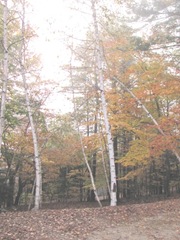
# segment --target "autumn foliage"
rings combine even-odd
[[[109,121],[113,138],[115,158],[118,202],[125,199],[139,199],[152,196],[168,196],[180,193],[180,163],[177,157],[180,153],[180,140],[179,136],[180,128],[180,79],[178,66],[179,60],[179,41],[177,37],[179,16],[177,12],[179,3],[172,1],[153,1],[148,2],[152,8],[144,3],[134,5],[128,0],[125,5],[135,22],[144,24],[140,31],[131,26],[130,18],[126,23],[118,11],[112,12],[105,7],[99,8],[101,13],[101,20],[99,25],[103,64],[102,68]],[[93,174],[100,199],[109,199],[108,185],[110,177],[109,170],[106,134],[101,106],[101,91],[96,66],[93,32],[89,31],[82,42],[67,47],[72,55],[71,63],[64,66],[65,75],[69,84],[65,89],[73,103],[74,111],[66,114],[51,113],[45,106],[45,99],[51,92],[48,88],[51,84],[47,81],[43,81],[34,75],[34,69],[38,62],[37,58],[30,55],[28,64],[32,77],[30,81],[31,102],[40,148],[40,155],[42,160],[43,176],[43,201],[95,201],[90,176],[83,158],[83,150],[84,149]],[[5,120],[5,130],[3,135],[2,158],[0,162],[0,206],[12,206],[15,202],[15,198],[17,204],[29,204],[34,193],[34,168],[32,136],[25,106],[25,99],[21,92],[21,85],[18,78],[14,80],[14,75],[18,75],[18,70],[12,55],[18,52],[16,44],[11,55],[11,80],[8,90],[8,102],[6,106]],[[82,148],[77,127],[77,122],[82,136],[83,148]],[[162,13],[162,21],[158,20]],[[145,112],[142,105],[148,110]],[[143,14],[142,9],[147,9]],[[149,26],[145,25],[149,20]],[[124,83],[125,89],[120,83]],[[8,188],[6,182],[10,183]],[[153,118],[157,124],[153,123]]]

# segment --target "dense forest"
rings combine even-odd
[[[1,38],[0,47],[1,68],[0,133],[0,208],[11,208],[15,206],[25,205],[29,208],[40,209],[43,203],[98,201],[99,205],[105,200],[112,206],[127,200],[139,200],[151,198],[163,198],[180,194],[180,73],[179,69],[180,25],[180,1],[175,0],[111,1],[111,5],[105,0],[72,1],[72,8],[81,15],[85,10],[91,20],[85,39],[77,39],[72,36],[67,36],[66,48],[69,58],[66,64],[60,67],[66,82],[62,87],[60,82],[58,95],[67,92],[73,110],[63,114],[50,111],[46,104],[47,99],[53,94],[53,89],[57,88],[57,82],[53,79],[46,79],[41,77],[41,58],[31,50],[31,42],[38,37],[35,31],[26,19],[29,6],[31,1],[21,0],[1,0],[0,5],[0,34]]]

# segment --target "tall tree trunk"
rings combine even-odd
[[[94,179],[92,171],[90,166],[86,155],[84,146],[82,136],[81,136],[79,124],[77,116],[77,109],[75,104],[74,89],[72,74],[72,57],[71,55],[70,64],[70,78],[72,82],[72,86],[73,100],[74,107],[75,117],[76,124],[79,136],[80,144],[81,144],[81,148],[84,160],[87,167],[89,173],[92,186],[93,191],[97,201],[100,207],[102,207],[102,205],[98,195],[97,190]]]
[[[3,41],[2,46],[3,44],[3,55],[4,53],[3,62],[3,78],[1,94],[0,112],[0,159],[2,155],[1,147],[2,149],[2,139],[4,128],[4,121],[6,104],[7,82],[8,84],[8,40],[7,33],[8,11],[7,0],[4,0],[3,17]]]
[[[88,169],[88,171],[90,175],[91,182],[94,193],[95,196],[98,203],[101,208],[102,206],[102,205],[100,201],[99,196],[98,196],[96,187],[94,179],[93,174],[88,161],[86,155],[83,143],[81,134],[79,128],[78,126],[78,129],[79,135],[82,151],[84,159],[85,162]]]
[[[14,205],[17,206],[18,206],[20,199],[21,196],[23,192],[23,189],[26,184],[26,182],[23,183],[21,177],[18,177],[18,187],[17,194],[15,198]]]
[[[95,34],[96,52],[96,62],[98,73],[97,75],[99,79],[100,87],[101,101],[103,114],[104,116],[104,120],[107,138],[108,149],[109,157],[110,168],[111,188],[110,196],[111,200],[110,205],[112,206],[116,206],[117,204],[117,198],[116,194],[117,188],[116,178],[115,163],[114,155],[113,142],[110,125],[109,122],[107,111],[107,105],[105,95],[104,84],[104,80],[102,66],[102,58],[103,54],[100,42],[98,25],[97,22],[96,11],[95,4],[95,0],[91,0],[93,17]]]
[[[92,162],[91,167],[94,180],[96,179],[96,173],[97,157],[97,153],[95,153],[97,152],[93,153],[92,158]],[[95,201],[95,195],[93,190],[90,190],[90,201],[93,202]],[[97,134],[97,116],[95,116],[94,132],[94,134]]]
[[[30,99],[28,89],[28,85],[26,79],[25,59],[26,58],[25,54],[26,50],[25,43],[25,1],[22,1],[22,26],[21,32],[22,30],[22,40],[20,52],[20,65],[21,73],[23,81],[25,94],[27,110],[28,110],[28,115],[30,123],[32,133],[34,149],[34,153],[35,171],[35,203],[34,210],[39,210],[41,205],[42,191],[42,175],[41,162],[40,158],[39,153],[38,139],[34,121],[33,116],[32,110],[30,104]]]

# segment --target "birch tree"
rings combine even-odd
[[[27,109],[28,111],[28,115],[30,123],[32,134],[34,150],[35,173],[35,203],[34,210],[39,210],[41,205],[42,191],[42,176],[41,163],[39,151],[38,140],[35,123],[34,121],[33,114],[31,107],[30,97],[27,80],[26,73],[26,36],[25,31],[26,33],[25,24],[25,0],[22,0],[22,5],[21,24],[21,28],[22,40],[21,42],[19,58],[20,70],[23,82],[25,95]]]
[[[1,149],[2,145],[2,139],[4,128],[4,122],[6,103],[7,84],[8,82],[8,39],[7,35],[8,17],[8,0],[4,0],[3,11],[3,43],[2,41],[3,49],[3,72],[2,87],[1,94],[0,113],[0,158],[2,155]]]
[[[95,183],[95,177],[93,173],[89,163],[88,160],[85,150],[84,144],[83,143],[83,139],[80,130],[80,128],[77,115],[77,108],[75,102],[75,97],[73,80],[72,67],[72,56],[73,52],[71,52],[70,67],[70,77],[72,84],[72,88],[73,102],[75,118],[75,122],[77,129],[79,137],[79,139],[83,156],[84,161],[87,167],[89,173],[92,186],[93,191],[96,199],[100,207],[102,207],[102,205],[98,195],[97,190]],[[72,47],[73,49],[73,46]]]
[[[96,55],[97,75],[99,79],[99,84],[101,99],[102,109],[104,118],[105,128],[106,131],[108,148],[109,158],[110,172],[111,184],[110,199],[111,197],[110,205],[112,206],[116,206],[117,204],[117,198],[116,193],[117,189],[115,165],[114,151],[113,146],[113,141],[111,131],[111,129],[108,117],[107,109],[107,105],[105,95],[104,83],[103,70],[103,66],[102,68],[103,62],[103,52],[101,46],[98,26],[97,19],[96,11],[95,0],[91,0],[92,8],[93,20],[95,35],[95,45],[96,51],[95,53]]]

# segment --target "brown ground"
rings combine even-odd
[[[116,207],[90,208],[76,208],[56,209],[46,209],[36,212],[31,211],[29,212],[21,211],[0,213],[0,240],[71,240],[158,240],[180,240],[180,199],[171,199],[157,202],[140,204],[127,204]]]

